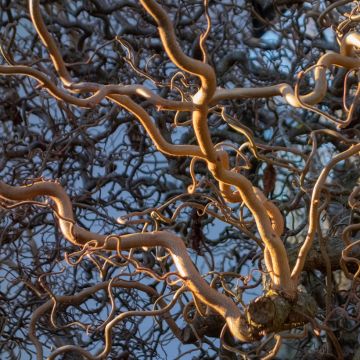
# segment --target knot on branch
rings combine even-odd
[[[268,293],[256,299],[250,303],[246,312],[247,320],[253,334],[254,338],[259,337],[267,333],[274,332],[278,332],[291,329],[305,324],[309,322],[309,319],[314,318],[317,308],[316,302],[307,292],[299,291],[296,300],[291,300],[285,297],[285,296],[274,291],[269,291]]]

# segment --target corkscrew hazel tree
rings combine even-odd
[[[358,202],[359,190],[358,69],[360,62],[357,54],[360,38],[357,29],[358,6],[342,0],[329,6],[320,0],[313,8],[301,1],[263,4],[256,2],[159,3],[151,0],[100,3],[96,1],[66,3],[29,0],[29,16],[21,3],[4,2],[1,76],[3,80],[2,150],[0,192],[2,216],[2,350],[9,356],[97,359],[167,356],[164,347],[180,344],[179,356],[238,358],[281,358],[288,347],[294,348],[294,357],[305,358],[316,347],[317,355],[336,354],[336,358],[356,357],[359,350],[352,346],[358,325]],[[331,23],[335,38],[322,42],[313,28],[327,27]],[[267,27],[279,38],[276,50],[261,37]],[[245,23],[244,16],[253,16],[252,26],[245,26],[242,35],[230,27]],[[292,59],[286,72],[277,62]],[[303,50],[293,38],[300,35],[304,38]],[[311,19],[320,14],[319,26]],[[208,232],[216,222],[215,235]],[[153,319],[155,326],[143,319]],[[334,52],[322,50],[333,47]]]

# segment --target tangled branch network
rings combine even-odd
[[[38,37],[49,56],[45,63],[40,59],[32,63],[18,62],[11,54],[10,46],[1,48],[6,64],[0,66],[0,75],[13,78],[22,75],[35,81],[43,97],[45,92],[59,104],[70,105],[74,108],[96,110],[110,103],[137,120],[159,153],[167,159],[180,159],[186,164],[192,180],[184,191],[164,200],[163,204],[122,215],[118,221],[118,232],[102,234],[102,228],[86,229],[86,219],[76,219],[73,210],[77,205],[68,194],[72,190],[61,179],[45,180],[42,175],[32,178],[15,178],[16,185],[0,180],[1,214],[5,217],[15,216],[17,211],[46,211],[36,221],[60,230],[70,247],[56,264],[76,269],[89,261],[99,274],[99,279],[94,283],[71,289],[61,295],[51,288],[52,278],[61,277],[66,268],[37,271],[38,285],[22,280],[39,298],[27,326],[32,348],[39,360],[44,358],[44,342],[37,330],[47,318],[48,327],[61,333],[65,329],[81,328],[89,338],[99,336],[101,344],[92,348],[79,340],[64,344],[60,343],[47,355],[50,360],[69,354],[81,355],[85,359],[109,359],[118,344],[117,326],[138,318],[155,318],[166,323],[172,335],[182,343],[201,343],[214,327],[225,357],[258,358],[270,359],[277,355],[285,340],[305,338],[308,331],[325,340],[338,358],[345,358],[331,321],[333,315],[343,312],[354,327],[359,325],[359,309],[348,312],[345,305],[332,306],[332,259],[323,236],[324,214],[331,206],[333,196],[341,196],[347,222],[340,227],[342,240],[337,261],[338,267],[351,283],[347,299],[359,299],[360,260],[357,256],[359,241],[353,238],[360,229],[355,220],[359,210],[360,187],[355,183],[350,190],[336,189],[331,184],[334,172],[345,164],[357,164],[360,151],[359,132],[355,128],[360,89],[358,82],[360,36],[356,31],[356,10],[336,27],[339,52],[324,52],[312,66],[298,72],[293,87],[285,82],[269,86],[227,88],[218,86],[216,71],[210,59],[207,43],[212,29],[211,4],[205,1],[199,16],[205,14],[207,28],[198,38],[199,58],[186,55],[177,37],[175,19],[170,18],[165,6],[154,0],[140,0],[142,15],[156,26],[161,44],[173,67],[169,82],[162,83],[148,75],[135,60],[131,45],[120,37],[109,40],[128,52],[123,62],[138,76],[146,79],[141,83],[108,84],[78,80],[43,17],[39,0],[29,0],[30,19]],[[252,130],[227,109],[228,101],[241,101],[264,98],[303,113],[312,113],[320,119],[318,128],[310,128],[311,152],[307,155],[298,147],[276,145],[259,142]],[[194,264],[193,250],[199,251],[202,239],[201,220],[207,218],[215,219],[236,229],[240,242],[253,242],[257,249],[246,261],[259,259],[259,266],[246,274],[234,271],[217,271],[215,265],[205,274],[200,271],[202,265]],[[305,287],[302,275],[311,265],[315,243],[320,245],[320,256],[326,275],[326,309],[318,317],[318,306],[314,297]],[[329,73],[339,67],[343,73],[345,119],[339,118],[339,112],[329,115],[321,105],[328,94]],[[60,313],[71,307],[77,309],[89,304],[89,298],[107,308],[106,318],[97,326]],[[286,208],[283,201],[271,199],[271,191],[277,187],[275,169],[292,174],[291,187],[298,189]],[[339,144],[340,150],[329,158],[315,179],[308,180],[320,147],[317,143],[325,137]],[[290,235],[289,216],[291,208],[305,210],[299,232],[305,229],[305,236],[295,248],[288,249],[285,240]],[[117,298],[126,289],[149,297],[152,308],[122,311]],[[194,138],[183,144],[164,135],[158,121],[163,115],[174,120],[172,129],[189,128]],[[233,142],[215,141],[214,120],[245,140],[240,147]],[[179,225],[185,208],[192,208],[193,242],[187,243]],[[248,174],[252,161],[267,165],[260,173],[261,182],[256,184]],[[265,290],[248,303],[241,295],[251,288]],[[324,11],[319,21],[324,23],[331,20],[332,5]],[[145,254],[150,255],[148,264],[144,262]],[[351,81],[358,85],[352,93]],[[78,121],[69,116],[69,124]],[[49,210],[53,215],[53,220],[49,221]],[[181,329],[181,320],[187,325]],[[269,191],[269,180],[273,189]]]

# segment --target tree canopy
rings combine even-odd
[[[0,1],[0,216],[0,359],[318,359],[360,359],[360,247],[360,164],[359,5],[357,1],[245,0],[132,0]]]

